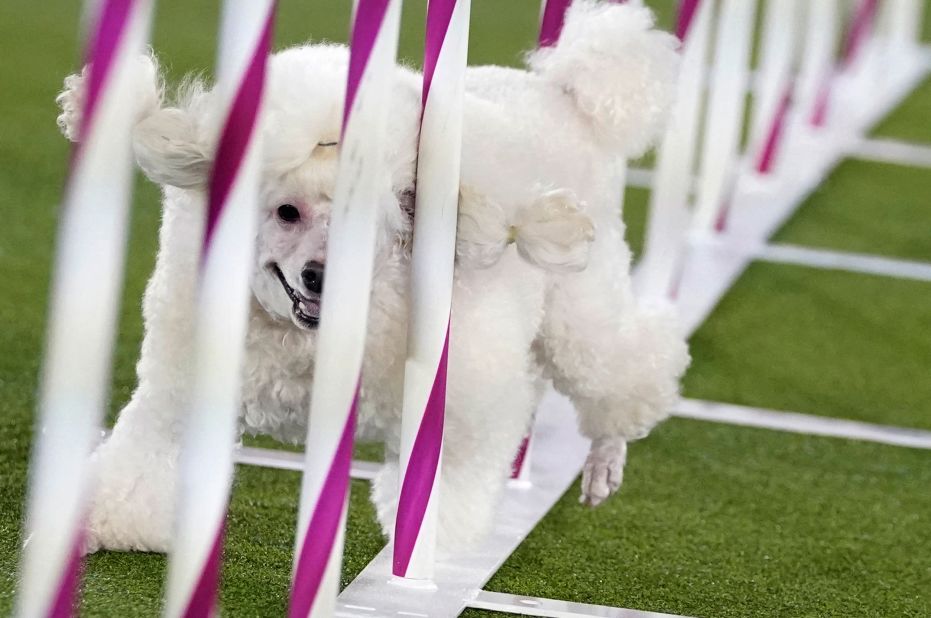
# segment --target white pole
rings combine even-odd
[[[216,91],[222,125],[208,189],[208,206],[195,317],[193,383],[179,466],[179,495],[175,534],[169,567],[165,615],[171,618],[179,616],[212,616],[215,606],[225,524],[233,467],[232,454],[240,405],[240,384],[249,309],[249,298],[260,191],[261,151],[258,127],[274,10],[274,0],[228,0],[224,5],[220,29]]]
[[[72,616],[83,548],[83,530],[92,482],[89,456],[101,434],[101,423],[108,396],[113,340],[122,284],[126,241],[126,223],[131,193],[132,165],[131,140],[139,53],[143,53],[148,38],[153,4],[150,0],[105,0],[87,3],[87,62],[91,65],[86,88],[83,117],[61,208],[46,346],[39,398],[39,419],[32,461],[24,550],[16,615],[23,617]]]
[[[691,216],[689,206],[692,187],[706,68],[714,4],[713,0],[693,0],[681,4],[677,32],[683,42],[682,59],[675,106],[661,144],[657,151],[656,172],[653,179],[645,244],[635,283],[639,297],[653,301],[666,300],[671,293],[687,240],[686,235]]]
[[[755,14],[756,0],[722,0],[715,37],[716,43],[702,142],[698,197],[694,211],[693,230],[700,235],[722,228],[722,218],[736,178],[737,166],[744,115],[745,96],[749,80],[749,65]]]
[[[471,0],[430,0],[428,8],[423,83],[423,108],[420,134],[411,269],[411,309],[408,334],[401,430],[399,501],[394,535],[393,572],[395,576],[417,580],[431,580],[433,575],[445,403],[451,303],[453,286],[460,174],[463,101]]]
[[[395,64],[400,20],[401,0],[359,0],[355,13],[338,172],[330,224],[325,291],[323,295],[296,544],[295,569],[291,592],[289,616],[333,616],[339,584],[351,457],[369,307],[378,204],[384,197],[381,187],[388,105],[396,70]]]

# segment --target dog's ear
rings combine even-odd
[[[133,149],[137,163],[146,175],[156,183],[188,188],[205,184],[210,165],[209,150],[200,121],[206,97],[200,83],[192,82],[186,86],[177,106],[164,107],[164,84],[156,58],[151,53],[139,56],[134,72],[136,82],[131,103],[136,109],[135,124],[133,130]],[[65,89],[55,98],[61,109],[57,121],[62,132],[69,141],[79,141],[89,73],[89,67],[85,66],[80,73],[68,76],[64,81]]]
[[[191,105],[179,107],[167,107],[158,109],[144,118],[136,125],[133,135],[133,148],[137,164],[153,182],[183,188],[193,188],[205,185],[210,170],[211,160],[203,130]]]
[[[212,161],[210,142],[205,124],[209,108],[208,95],[200,81],[191,79],[179,88],[176,105],[164,106],[160,78],[156,67],[153,83],[159,93],[158,104],[141,116],[134,129],[133,136],[133,148],[137,164],[152,182],[183,188],[196,188],[206,184]]]

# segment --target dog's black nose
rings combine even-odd
[[[308,291],[317,294],[322,294],[324,275],[324,265],[318,262],[313,261],[305,264],[301,274],[302,282]]]

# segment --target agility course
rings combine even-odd
[[[664,297],[673,291],[688,330],[699,329],[692,341],[695,366],[686,382],[685,395],[723,403],[686,399],[676,412],[684,417],[853,439],[928,449],[927,410],[920,405],[922,384],[916,374],[915,385],[899,376],[875,393],[855,389],[847,398],[825,396],[846,386],[836,373],[810,383],[806,394],[804,378],[801,386],[780,388],[779,381],[772,377],[765,388],[755,384],[754,376],[747,377],[743,392],[739,389],[741,364],[754,356],[754,336],[759,346],[760,331],[767,331],[768,319],[778,322],[779,315],[791,315],[792,300],[806,309],[819,308],[838,320],[839,307],[855,306],[859,296],[872,293],[878,301],[864,319],[870,327],[890,329],[896,325],[918,329],[928,320],[915,308],[927,294],[926,283],[908,283],[927,280],[927,244],[908,242],[910,226],[920,226],[920,207],[902,206],[903,213],[917,217],[897,228],[894,224],[868,220],[860,236],[807,229],[795,218],[785,226],[781,225],[802,204],[802,217],[821,200],[830,209],[831,199],[820,192],[803,205],[805,198],[823,184],[827,187],[844,181],[865,182],[861,163],[843,163],[832,177],[828,173],[846,156],[894,161],[892,165],[927,166],[927,153],[920,147],[863,138],[867,131],[898,104],[926,75],[928,68],[927,52],[910,38],[918,21],[901,17],[912,3],[883,2],[885,13],[864,3],[811,3],[827,6],[827,12],[810,16],[825,18],[833,25],[843,55],[835,61],[831,45],[818,38],[826,58],[811,60],[811,66],[804,65],[793,87],[799,94],[786,97],[786,65],[780,66],[780,55],[801,45],[769,40],[760,50],[756,76],[770,74],[772,79],[755,83],[752,111],[753,122],[746,159],[738,159],[740,125],[733,119],[733,110],[741,108],[744,95],[751,83],[750,33],[754,19],[748,2],[721,2],[713,20],[707,3],[695,3],[690,28],[680,25],[686,53],[715,59],[711,67],[732,63],[727,69],[707,73],[708,85],[703,85],[705,72],[693,73],[692,89],[708,90],[708,99],[717,103],[708,107],[703,121],[706,127],[726,124],[731,138],[720,141],[706,139],[699,150],[702,164],[699,168],[682,161],[668,161],[667,153],[676,149],[663,145],[653,169],[636,163],[628,174],[628,185],[677,189],[686,197],[697,182],[695,207],[698,229],[668,209],[683,207],[683,199],[664,202],[655,190],[649,211],[643,265],[651,264],[657,242],[671,244],[681,259],[658,265],[659,274],[645,275],[646,269],[641,270],[645,287]],[[732,511],[742,504],[750,511],[780,504],[774,499],[782,495],[784,505],[794,502],[795,491],[806,485],[817,488],[817,499],[808,494],[807,513],[814,520],[835,514],[829,505],[842,505],[851,483],[883,508],[896,509],[906,507],[903,514],[884,513],[901,526],[898,533],[880,525],[882,512],[873,512],[863,525],[876,524],[869,532],[842,538],[838,545],[865,543],[868,551],[872,535],[886,535],[883,542],[909,543],[920,537],[909,535],[910,526],[919,526],[922,496],[919,489],[928,476],[927,453],[920,450],[896,450],[891,447],[811,438],[791,438],[775,434],[674,420],[655,437],[633,448],[652,449],[652,468],[641,471],[648,477],[637,480],[633,469],[627,473],[636,485],[632,489],[626,486],[611,508],[618,518],[613,520],[606,514],[570,510],[575,496],[571,490],[490,583],[489,592],[476,592],[575,479],[586,449],[566,437],[566,426],[560,426],[559,403],[553,399],[541,412],[530,477],[531,489],[515,489],[501,506],[501,537],[489,542],[489,550],[447,565],[437,565],[437,591],[383,587],[390,559],[385,551],[344,590],[339,607],[340,615],[380,615],[376,612],[420,611],[410,607],[423,594],[445,595],[458,606],[442,613],[452,616],[465,606],[529,614],[594,615],[597,609],[548,606],[544,599],[563,599],[692,615],[779,611],[780,607],[796,608],[799,613],[829,611],[834,601],[838,611],[857,613],[857,605],[847,606],[825,594],[812,601],[826,605],[805,605],[805,599],[793,598],[792,585],[787,585],[783,595],[757,601],[789,604],[753,608],[752,599],[734,599],[733,595],[748,583],[737,564],[727,580],[733,588],[717,606],[705,593],[688,594],[688,583],[678,595],[669,593],[669,581],[682,581],[684,569],[678,555],[655,556],[658,536],[633,539],[619,531],[627,523],[635,531],[688,494],[673,492],[674,485],[663,486],[663,461],[679,464],[679,489],[697,482],[683,471],[694,466],[728,478],[747,492],[743,498],[736,493],[720,502]],[[84,599],[84,611],[89,614],[153,613],[157,610],[162,567],[153,564],[153,556],[109,556],[91,557],[86,576],[89,595]],[[228,574],[220,594],[225,614],[276,612],[274,599],[255,606],[257,570],[237,563],[238,548],[252,545],[247,532],[234,542],[235,526],[249,528],[244,515],[237,515],[237,491],[248,491],[249,474],[256,474],[253,498],[241,494],[248,508],[240,513],[258,513],[272,504],[294,504],[293,476],[289,476],[291,489],[277,493],[257,475],[286,475],[290,473],[259,470],[242,474],[233,495],[231,544],[227,549],[226,570],[242,568],[238,592],[230,590]],[[571,555],[575,528],[588,529],[589,550],[600,544],[598,526],[613,526],[614,534],[605,533],[602,539],[624,554],[617,542],[645,543],[636,553],[651,552],[655,572],[641,571],[636,584],[613,579],[612,590],[603,590],[572,575],[584,562],[613,564],[612,569],[625,570],[627,563],[594,551],[593,556]],[[110,576],[134,563],[144,570],[154,569],[154,595],[147,600],[122,599],[123,606],[101,604],[99,611],[93,604],[94,571],[105,574],[110,560]],[[887,576],[898,579],[899,592],[884,592],[870,600],[857,598],[856,586],[847,593],[863,607],[895,613],[922,612],[929,600],[920,594],[921,571],[908,559],[889,570]],[[709,567],[701,561],[702,552],[733,542],[728,536],[707,538],[695,545],[692,539],[682,538],[682,531],[709,525],[714,536],[728,529],[713,506],[714,490],[702,502],[709,511],[679,511],[680,517],[667,519],[664,530],[692,551],[696,574]],[[382,543],[365,517],[365,490],[357,481],[349,512],[350,528],[346,539],[347,554],[343,572],[344,583],[363,566]],[[239,461],[300,469],[300,458],[278,450],[247,448],[238,453]],[[813,531],[824,521],[791,521],[797,531],[813,524],[808,536],[782,539],[785,549],[800,562],[823,546],[796,542],[800,539],[817,538]],[[832,567],[830,550],[821,569],[812,567],[827,589],[856,572],[864,577],[864,564]],[[758,529],[761,519],[730,513],[734,531],[743,531],[747,538],[762,539],[775,532]],[[888,164],[877,168],[876,176],[888,175],[884,191],[903,191],[910,181],[896,180],[909,174]],[[787,342],[801,337],[786,325],[783,359],[798,363],[817,354],[806,346],[804,355]],[[919,103],[905,103],[905,119],[894,115],[884,127],[904,132],[904,137],[914,137],[907,121],[908,105],[916,105],[920,117],[926,85],[917,95]],[[928,361],[923,346],[914,350],[903,343],[908,362],[902,374],[908,376]],[[768,307],[751,311],[733,300],[760,290],[769,293],[762,301]],[[717,311],[711,313],[718,301],[750,262],[755,262]],[[294,527],[294,512],[286,507],[284,516],[280,538],[288,538]],[[766,378],[762,366],[777,377],[790,375],[761,358],[756,378]],[[285,595],[289,558],[277,561],[284,571],[270,580],[286,583],[275,596]],[[765,25],[782,19],[771,3],[766,11],[757,6]],[[707,46],[716,41],[722,46],[714,56],[693,43],[705,36]],[[796,488],[772,478],[778,474],[803,476]],[[629,192],[627,212],[634,211],[642,190],[636,187]],[[806,237],[835,251],[791,245]],[[770,538],[774,549],[764,559],[780,561],[778,534]],[[19,511],[11,507],[10,535],[17,537]],[[806,455],[822,459],[827,471],[823,479]],[[744,359],[719,350],[734,340]],[[868,255],[871,241],[886,242],[879,252],[888,257]],[[132,353],[129,345],[117,356],[118,380],[120,367]],[[885,219],[880,204],[870,203],[863,210],[873,209],[875,219]],[[840,514],[836,522],[857,521],[856,510]],[[749,582],[754,585],[770,586],[757,570]],[[522,13],[531,28],[536,26],[534,12],[528,9]],[[883,490],[901,492],[895,500],[885,502]],[[683,140],[683,132],[670,130],[666,140]],[[10,596],[16,577],[13,557],[10,568]],[[357,476],[365,476],[370,469],[362,464],[355,466]],[[862,423],[825,421],[836,415]],[[752,452],[758,457],[747,470],[746,452]],[[824,227],[831,227],[829,215],[816,215]],[[697,145],[701,137],[697,131],[684,137]],[[393,608],[383,603],[388,594],[400,604]],[[777,230],[778,244],[766,244],[766,239]],[[807,415],[791,415],[766,409],[793,410]],[[541,599],[501,597],[507,592]],[[693,105],[684,109],[684,117],[690,112],[702,118]],[[891,277],[876,280],[853,272]],[[651,492],[659,492],[665,501],[660,506]],[[832,28],[810,27],[813,32],[823,34]],[[651,589],[662,590],[661,598],[650,597]],[[805,290],[816,290],[822,294],[807,298]],[[672,7],[658,7],[670,19]],[[282,556],[290,554],[291,549],[277,546]],[[809,338],[824,326],[813,324]],[[623,504],[627,494],[633,494],[633,504]],[[451,590],[451,581],[459,582],[462,590]],[[533,570],[531,577],[522,579],[520,572]],[[884,309],[896,317],[880,318]],[[853,401],[865,396],[869,406]],[[18,539],[4,539],[13,549]],[[271,564],[256,554],[257,564]],[[761,485],[767,489],[748,499]],[[893,350],[884,349],[879,352],[894,357]],[[264,544],[255,540],[254,552],[258,550]],[[832,579],[832,568],[843,572]],[[717,576],[704,572],[710,583]],[[546,442],[547,434],[561,439]],[[785,300],[787,289],[796,297]],[[365,601],[366,595],[374,595],[376,601]],[[124,370],[123,384],[131,382]],[[893,339],[907,335],[887,333]],[[767,404],[766,395],[777,395]],[[811,267],[822,269],[807,275]],[[22,485],[24,476],[12,482]],[[476,5],[476,20],[482,15]],[[782,394],[782,389],[800,391]],[[682,450],[694,451],[689,458]],[[857,337],[860,346],[869,344]],[[886,194],[879,191],[876,202]],[[825,352],[834,357],[836,349]],[[597,581],[597,568],[591,571]],[[42,333],[39,325],[34,337]],[[840,214],[855,216],[847,210]],[[885,575],[873,575],[885,581]],[[754,394],[754,387],[764,392]],[[133,292],[131,282],[127,295]]]

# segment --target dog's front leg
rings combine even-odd
[[[160,248],[155,270],[147,286],[143,307],[145,334],[137,370],[139,382],[131,401],[120,413],[112,434],[94,453],[97,476],[97,486],[89,514],[87,545],[89,551],[100,549],[167,551],[173,522],[177,477],[177,466],[184,415],[187,411],[192,370],[193,311],[199,244],[203,229],[202,210],[192,203],[193,198],[171,189],[167,193],[160,239]]]
[[[147,401],[144,396],[136,396],[125,408],[113,433],[94,453],[94,460],[97,482],[88,517],[85,550],[90,553],[100,549],[168,552],[170,543],[175,506],[177,463],[179,451],[179,439],[175,430],[166,426],[160,428],[148,422],[148,418],[158,415],[162,410],[152,410],[153,401]]]

